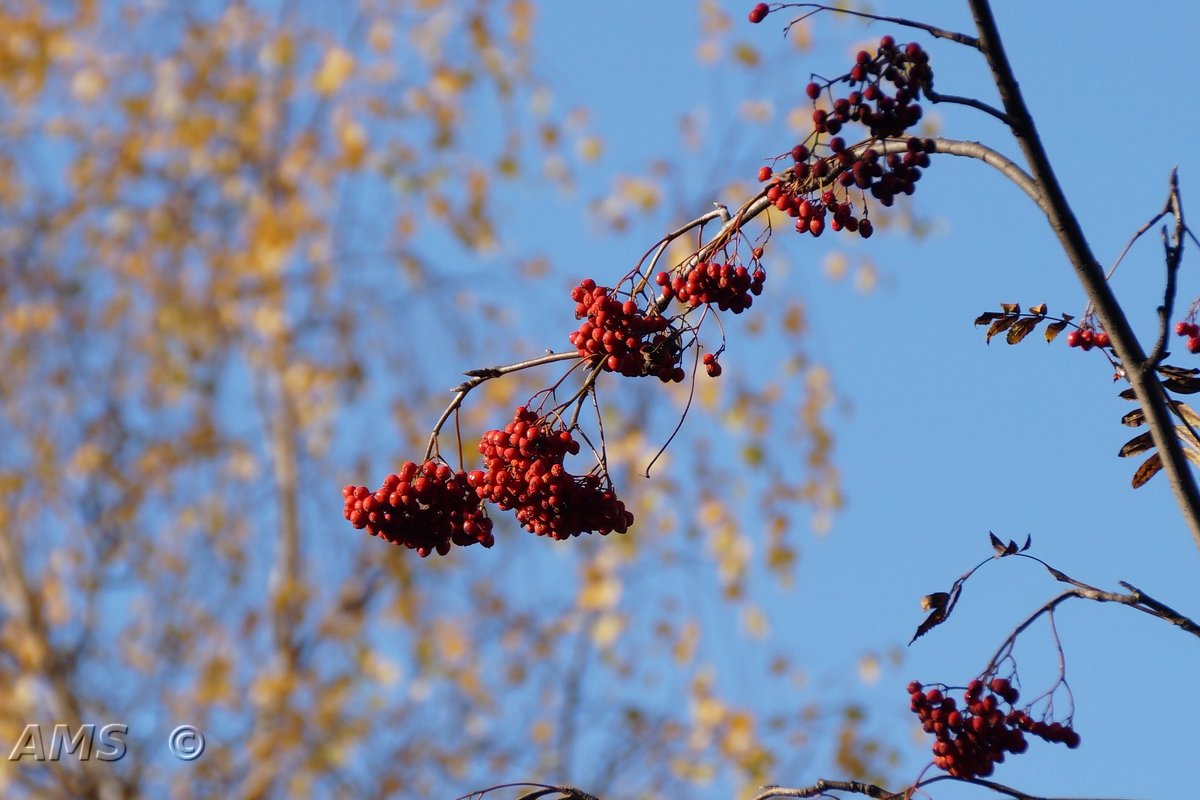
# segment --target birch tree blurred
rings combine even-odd
[[[363,0],[356,4],[237,1],[182,3],[8,0],[0,6],[0,686],[0,742],[15,743],[26,724],[127,722],[130,753],[119,762],[2,763],[0,789],[6,797],[425,797],[507,776],[583,781],[601,792],[620,763],[630,795],[725,773],[760,781],[776,757],[771,748],[829,721],[843,729],[843,773],[877,775],[879,745],[856,738],[857,714],[826,717],[798,702],[769,719],[727,700],[697,651],[702,625],[686,604],[694,586],[646,580],[664,570],[690,570],[707,591],[761,626],[747,577],[759,565],[786,582],[794,569],[790,511],[798,500],[830,513],[840,504],[824,416],[832,396],[826,372],[803,357],[803,307],[793,298],[767,317],[794,342],[778,378],[746,376],[701,392],[696,408],[718,414],[741,447],[738,464],[712,458],[704,430],[678,446],[680,467],[648,487],[631,485],[659,446],[683,406],[656,408],[637,392],[611,401],[627,429],[609,431],[613,473],[627,478],[640,526],[617,546],[598,549],[583,540],[546,557],[503,546],[428,563],[361,537],[341,522],[339,488],[420,452],[446,393],[425,379],[442,346],[471,367],[521,354],[515,333],[510,354],[479,346],[512,325],[503,303],[473,288],[482,269],[516,279],[554,275],[567,289],[580,267],[533,259],[497,266],[478,259],[498,249],[497,194],[514,181],[566,182],[596,144],[569,142],[531,59],[535,9],[526,1]],[[532,388],[516,380],[489,390],[462,419],[467,447]],[[202,759],[182,766],[165,751],[165,734],[180,721],[197,725],[209,742]],[[765,533],[743,530],[731,488],[747,485],[773,522]],[[673,211],[643,180],[621,185],[632,208],[667,218]],[[779,418],[795,436],[793,453],[772,453],[766,439]],[[704,3],[705,36],[718,36],[729,20]],[[762,679],[786,682],[796,667],[781,656]],[[669,676],[664,692],[613,691]],[[780,404],[784,379],[807,388]],[[754,53],[731,51],[753,68]],[[513,525],[497,538],[523,538]]]

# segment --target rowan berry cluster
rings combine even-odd
[[[569,335],[569,340],[583,358],[601,358],[605,370],[632,377],[653,375],[664,382],[680,382],[686,377],[680,363],[682,352],[677,336],[668,331],[670,321],[658,314],[648,314],[631,298],[622,301],[613,289],[596,285],[593,279],[585,279],[570,294],[576,305],[576,319],[585,319],[578,329]]]
[[[676,275],[673,279],[666,271],[656,274],[656,283],[661,287],[662,295],[668,299],[673,297],[694,308],[702,304],[716,305],[719,310],[740,313],[752,305],[753,297],[761,294],[766,276],[765,270],[758,266],[752,273],[744,265],[724,264],[701,261],[692,266],[685,275]]]
[[[956,701],[937,687],[926,690],[918,680],[908,683],[911,710],[917,714],[925,731],[935,735],[933,747],[934,765],[953,776],[967,778],[986,777],[992,774],[995,764],[1004,762],[1005,753],[1021,754],[1029,747],[1025,734],[1036,736],[1050,742],[1061,742],[1073,749],[1080,745],[1080,735],[1067,724],[1034,720],[1026,710],[1013,708],[1019,697],[1019,692],[1008,679],[996,677],[986,684],[980,679],[972,680],[963,695],[964,707],[960,709]]]
[[[892,37],[884,35],[874,57],[864,50],[857,52],[856,62],[848,74],[823,86],[813,81],[806,88],[806,94],[814,101],[834,82],[845,82],[856,88],[845,97],[834,100],[831,111],[817,110],[812,117],[816,132],[836,135],[847,122],[858,122],[868,128],[871,138],[878,139],[901,137],[922,118],[923,112],[918,100],[923,88],[933,77],[928,54],[918,43],[912,42],[900,47]],[[891,91],[884,85],[891,83]]]
[[[476,493],[468,483],[468,475],[432,458],[419,466],[412,462],[405,462],[398,472],[387,476],[379,489],[372,493],[366,486],[347,486],[343,488],[344,516],[357,529],[365,529],[372,535],[415,550],[424,558],[434,551],[444,556],[452,545],[465,546],[478,543],[490,548],[494,543],[491,520],[487,517]]]
[[[1195,354],[1200,353],[1200,326],[1190,322],[1182,321],[1176,324],[1175,329],[1176,334],[1187,339],[1186,345],[1189,352]]]
[[[1106,331],[1097,331],[1090,327],[1083,327],[1079,329],[1068,333],[1066,339],[1068,346],[1077,347],[1085,351],[1090,350],[1094,347],[1106,348],[1112,344],[1110,338]]]
[[[558,540],[594,531],[604,535],[614,531],[624,534],[633,522],[633,516],[598,475],[574,476],[562,465],[566,454],[578,454],[580,447],[567,429],[558,427],[522,405],[515,409],[513,420],[502,430],[487,431],[480,441],[479,450],[484,457],[486,469],[471,471],[466,480],[480,499],[495,503],[503,510],[515,510],[518,521],[530,532]]]
[[[874,229],[865,212],[856,217],[849,191],[868,192],[884,206],[891,206],[899,194],[911,195],[937,146],[933,140],[909,136],[904,153],[885,154],[868,140],[865,147],[849,147],[843,137],[837,135],[847,123],[855,122],[866,126],[873,141],[903,137],[923,116],[918,102],[923,85],[932,78],[927,54],[916,42],[899,47],[891,36],[883,36],[875,56],[860,50],[849,73],[824,85],[811,81],[805,91],[814,104],[834,83],[848,83],[852,90],[844,97],[835,98],[830,109],[815,108],[812,115],[814,132],[805,143],[797,144],[790,153],[793,165],[777,174],[765,165],[758,173],[759,181],[772,181],[765,196],[780,210],[796,219],[796,231],[820,237],[827,225],[835,231],[845,230],[869,239]]]

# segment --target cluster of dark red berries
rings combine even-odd
[[[911,710],[917,714],[925,731],[935,735],[933,747],[934,765],[953,776],[965,778],[986,777],[992,774],[995,764],[1004,762],[1005,753],[1020,754],[1029,746],[1024,734],[1036,736],[1050,742],[1061,742],[1073,749],[1080,745],[1080,736],[1072,727],[1059,722],[1036,721],[1024,710],[1012,708],[1019,698],[1019,691],[1006,678],[993,678],[986,686],[982,680],[975,679],[965,688],[963,709],[939,688],[926,689],[918,680],[908,683]],[[1001,705],[1009,706],[1007,713]]]
[[[749,13],[748,18],[751,23],[759,23],[766,17],[769,11],[769,7],[766,3],[760,2],[753,7]]]
[[[857,122],[867,127],[872,138],[881,139],[900,137],[921,119],[923,112],[918,100],[924,85],[933,79],[928,54],[916,41],[902,46],[897,45],[893,37],[884,35],[874,57],[864,50],[857,53],[856,62],[848,74],[836,80],[846,82],[852,87],[862,85],[862,89],[854,89],[845,97],[834,100],[832,110],[817,109],[812,116],[816,133],[837,134],[845,123]],[[806,88],[807,97],[815,101],[826,88],[812,81]],[[885,81],[891,84],[891,90],[885,89]]]
[[[1182,321],[1176,324],[1175,329],[1176,334],[1182,337],[1187,337],[1187,341],[1186,345],[1189,352],[1195,354],[1200,353],[1200,326],[1194,323]]]
[[[484,434],[479,445],[487,469],[471,471],[465,478],[480,499],[495,503],[503,510],[515,510],[518,521],[530,532],[558,540],[593,531],[603,535],[611,532],[626,533],[634,517],[598,475],[573,476],[563,466],[565,455],[579,453],[580,447],[567,429],[554,427],[550,422],[522,405],[515,410],[513,420],[502,430],[492,430]]]
[[[849,202],[838,202],[833,191],[825,190],[818,196],[809,197],[806,191],[782,179],[768,188],[766,196],[776,207],[796,219],[795,228],[799,233],[809,233],[817,238],[825,231],[827,215],[831,217],[829,227],[835,231],[846,230],[851,233],[857,232],[864,238],[869,238],[873,233],[873,226],[869,218],[864,217],[860,219],[855,217],[853,207]]]
[[[357,529],[365,529],[372,535],[415,550],[424,558],[434,551],[444,556],[452,545],[465,546],[478,543],[486,547],[493,546],[492,522],[486,515],[466,473],[454,471],[444,463],[432,459],[419,466],[412,462],[405,462],[397,473],[388,475],[380,488],[373,493],[365,486],[347,486],[343,488],[344,516]]]
[[[1107,348],[1112,344],[1110,338],[1106,331],[1097,331],[1089,327],[1084,327],[1068,333],[1066,339],[1068,346],[1081,348],[1086,351],[1094,347]]]
[[[715,305],[719,310],[740,313],[752,305],[753,297],[761,294],[766,276],[765,271],[759,266],[752,272],[742,265],[699,262],[691,267],[686,275],[677,275],[673,278],[666,272],[658,272],[655,279],[666,299],[674,298],[694,308],[702,304]]]
[[[845,97],[835,98],[830,109],[818,108],[813,111],[814,132],[811,143],[797,144],[790,153],[793,165],[777,174],[767,165],[759,169],[758,180],[771,182],[766,195],[776,208],[796,218],[796,230],[820,237],[827,225],[834,230],[845,230],[869,238],[874,230],[867,216],[856,217],[849,196],[850,189],[868,192],[884,206],[891,206],[898,195],[911,195],[937,146],[932,139],[908,137],[904,152],[884,154],[881,146],[849,147],[839,132],[852,121],[867,126],[872,140],[900,138],[921,119],[922,111],[918,102],[923,84],[932,78],[927,54],[916,42],[899,47],[891,36],[883,36],[875,57],[861,50],[850,73],[824,85],[812,81],[805,90],[814,103],[833,83],[846,82],[853,88]],[[822,135],[827,135],[828,156],[817,149],[822,145]]]
[[[668,331],[670,321],[658,314],[647,314],[632,298],[623,300],[611,289],[597,285],[591,278],[584,280],[571,291],[571,298],[576,301],[575,318],[585,320],[578,329],[569,335],[569,340],[583,358],[601,358],[605,370],[632,377],[654,375],[664,382],[681,382],[685,376],[680,361],[682,354],[678,336]]]

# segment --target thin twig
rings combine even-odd
[[[975,49],[980,49],[979,40],[967,34],[946,30],[930,24],[903,18],[885,16],[838,7],[834,7],[815,3],[794,3],[780,5],[778,9],[789,8],[809,8],[813,9],[788,25],[785,31],[798,21],[805,19],[821,11],[830,11],[869,19],[875,21],[881,21],[923,30],[936,38],[944,38]]]
[[[964,105],[984,112],[994,117],[1007,126],[1011,125],[1008,115],[988,104],[974,98],[963,97],[938,93],[933,88],[931,81],[927,81],[921,89],[933,104],[946,103]]]
[[[883,800],[898,800],[911,798],[921,788],[937,782],[948,781],[977,785],[1018,800],[1097,800],[1093,798],[1052,798],[1029,794],[997,782],[976,778],[963,778],[947,775],[938,775],[920,780],[908,787],[897,792],[893,792],[874,784],[848,780],[830,780],[822,779],[807,787],[765,786],[751,800],[768,800],[781,797],[800,798],[812,798],[822,796],[832,791],[846,792]]]
[[[1177,168],[1172,170],[1170,181],[1171,190],[1162,210],[1136,230],[1105,274],[1105,280],[1110,281],[1121,263],[1137,241],[1166,215],[1172,213],[1173,200],[1177,200],[1178,185]],[[1150,360],[1157,364],[1163,357],[1170,313],[1174,298],[1174,284],[1175,276],[1169,268],[1164,303],[1159,309],[1161,327],[1160,335]],[[1094,310],[1090,299],[1081,317],[1085,318]],[[1167,322],[1162,320],[1165,309]]]
[[[486,381],[514,372],[560,361],[580,358],[577,352],[566,351],[559,353],[552,353],[533,359],[507,365],[469,370],[463,373],[471,378],[452,389],[455,393],[451,401],[442,413],[432,429],[423,460],[428,460],[436,450],[438,437],[442,428],[451,415],[458,410],[469,392]]]
[[[1183,234],[1186,229],[1178,183],[1177,167],[1172,169],[1170,177],[1170,190],[1164,211],[1171,213],[1175,220],[1174,234],[1168,242],[1165,226],[1162,232],[1166,277],[1163,304],[1157,308],[1160,320],[1160,331],[1158,339],[1149,357],[1150,362],[1154,365],[1158,365],[1166,355],[1166,344],[1170,329],[1176,293],[1177,275],[1182,258]]]

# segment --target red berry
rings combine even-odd
[[[1111,346],[1111,341],[1109,336],[1106,331],[1099,331],[1095,337],[1095,345],[1101,348],[1105,348]]]
[[[873,232],[873,227],[869,219],[863,219],[858,224],[858,234],[864,239],[869,239]]]
[[[1180,320],[1175,327],[1175,333],[1179,336],[1185,336],[1189,335],[1189,323]]]
[[[771,168],[767,166],[760,167],[758,174],[758,179],[760,182],[768,180],[772,174]]]
[[[1072,331],[1067,334],[1066,340],[1069,347],[1076,347],[1080,346],[1082,342],[1079,331]]]
[[[810,82],[805,89],[807,96],[811,99],[815,100],[820,96],[821,88],[816,82]]]
[[[1187,348],[1189,352],[1195,354],[1200,353],[1200,337],[1193,335],[1187,339]]]
[[[749,22],[754,23],[759,23],[766,17],[769,12],[768,4],[760,2],[753,7],[749,13],[748,18]]]

